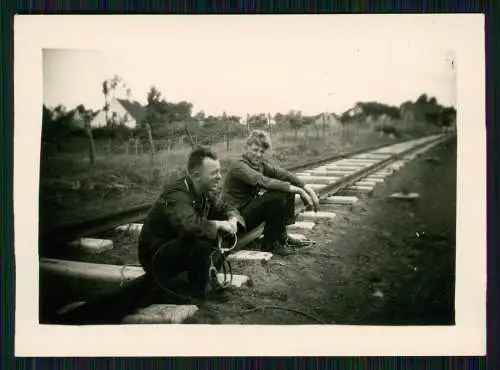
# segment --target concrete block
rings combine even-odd
[[[330,176],[334,177],[341,178],[347,175],[353,171],[337,170],[313,170],[312,172],[311,170],[311,175],[316,176]]]
[[[313,182],[317,184],[329,184],[339,179],[339,177],[327,176],[318,176],[310,175],[308,176],[298,176],[302,181],[307,182]]]
[[[299,241],[305,241],[309,239],[305,236],[306,235],[295,233],[289,233],[287,234],[288,238],[293,239]]]
[[[311,176],[311,172],[299,172],[294,174],[299,177],[306,176]]]
[[[383,177],[373,177],[369,176],[371,177],[366,177],[364,180],[371,182],[376,184],[381,183],[385,181],[385,178]]]
[[[78,248],[87,252],[92,253],[100,253],[109,250],[113,249],[113,241],[105,239],[87,238],[81,238],[71,242],[69,244],[71,247]]]
[[[130,223],[132,224],[127,224],[118,226],[115,230],[118,232],[123,233],[129,235],[134,235],[138,236],[142,230],[143,224],[139,223]]]
[[[322,165],[322,166],[315,167],[309,170],[306,171],[309,172],[315,170],[321,171],[326,169],[326,165]]]
[[[389,177],[389,174],[383,175],[377,174],[374,174],[367,176],[365,179],[369,181],[381,182],[385,181],[386,178]]]
[[[234,275],[233,273],[231,285],[233,287],[239,288],[244,285],[248,284],[249,280],[249,277],[244,275]],[[217,277],[220,283],[223,284],[224,282],[224,274],[218,272]],[[227,276],[228,282],[231,276]]]
[[[305,229],[312,230],[315,226],[315,222],[299,221],[287,226],[287,230]]]
[[[363,166],[350,165],[346,165],[342,166],[337,165],[335,166],[329,166],[325,169],[328,171],[345,172],[343,173],[348,172],[360,170]]]
[[[317,220],[328,219],[332,219],[336,217],[336,214],[331,212],[317,211],[319,212],[309,211],[305,211],[300,213],[299,212],[298,218],[301,220]]]
[[[374,181],[370,181],[366,179],[364,179],[359,181],[354,184],[356,186],[369,186],[373,187],[377,185],[378,184]]]
[[[374,153],[368,153],[356,155],[357,156],[350,158],[353,159],[357,159],[376,160],[381,160],[390,156],[390,154],[382,153],[378,153],[372,152]]]
[[[347,162],[343,162],[345,163],[339,163],[336,165],[331,167],[346,168],[363,168],[369,165],[365,163]]]
[[[267,261],[271,259],[273,255],[273,254],[269,252],[265,252],[250,250],[240,250],[236,252],[228,255],[227,259],[231,261]]]
[[[357,202],[358,198],[354,196],[331,196],[321,201],[323,202],[322,203],[328,204],[332,204],[349,205],[354,203]]]
[[[181,324],[194,315],[199,309],[196,305],[183,305],[161,304],[154,305],[138,310],[134,314],[126,316],[122,321],[123,324]]]
[[[355,191],[368,192],[373,191],[374,186],[363,186],[353,185],[349,187],[348,190]]]
[[[378,162],[379,160],[380,162],[380,158],[371,158],[373,159],[365,158],[350,158],[345,162],[356,164],[373,164]]]
[[[392,175],[394,171],[392,168],[387,168],[380,170],[376,172],[369,176],[385,177],[384,178]]]
[[[310,183],[306,184],[311,188],[316,191],[325,187],[325,184]]]

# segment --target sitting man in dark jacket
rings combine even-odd
[[[224,202],[237,208],[245,221],[247,232],[264,222],[263,250],[269,251],[279,255],[286,255],[290,253],[287,243],[286,226],[295,222],[295,194],[299,194],[304,203],[318,209],[318,199],[314,191],[293,174],[279,167],[270,165],[263,160],[263,155],[271,148],[271,141],[267,132],[260,130],[253,130],[246,142],[246,151],[239,160],[235,161],[231,164],[223,185],[222,198]]]
[[[210,265],[209,255],[216,243],[218,233],[223,232],[235,235],[238,228],[238,223],[245,224],[237,209],[221,204],[216,195],[221,180],[220,163],[215,153],[206,148],[197,148],[190,153],[187,167],[188,175],[183,177],[172,183],[165,186],[160,196],[147,215],[140,234],[138,248],[139,260],[145,271],[155,278],[156,282],[167,279],[187,270],[188,281],[192,289],[192,295],[202,299],[207,298],[208,288],[208,272]]]

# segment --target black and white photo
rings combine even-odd
[[[16,265],[28,267],[38,283],[28,287],[20,271],[16,272],[18,290],[31,289],[30,307],[17,308],[35,315],[44,329],[98,334],[108,329],[131,346],[134,331],[153,341],[145,331],[150,326],[197,337],[225,329],[242,355],[258,348],[269,353],[292,353],[302,335],[322,344],[305,344],[305,352],[328,348],[319,336],[336,337],[331,352],[381,354],[367,345],[384,339],[408,353],[435,353],[421,345],[433,340],[444,348],[459,348],[459,335],[448,334],[465,326],[476,352],[484,339],[484,328],[470,323],[484,323],[485,288],[484,201],[485,194],[475,193],[485,182],[484,132],[484,70],[474,81],[474,63],[481,60],[482,31],[482,18],[470,19],[471,32],[457,31],[458,16],[335,15],[263,16],[169,16],[96,19],[91,16],[66,16],[75,22],[45,19],[29,28],[29,16],[19,20],[29,35],[46,23],[46,35],[31,51],[20,36],[17,43],[28,48],[23,58],[40,64],[21,68],[16,78],[23,81],[16,90],[16,114],[29,93],[37,94],[16,121],[16,139],[29,150],[30,159],[21,161],[16,150],[16,169],[29,177],[14,187],[18,207],[34,202],[29,215],[19,211],[15,234],[29,230],[34,236],[22,235],[16,242]],[[352,348],[335,335],[348,335],[353,332]],[[420,344],[412,346],[398,330],[417,331],[406,336]],[[246,335],[251,328],[257,333],[252,341]],[[76,353],[91,353],[75,348]]]

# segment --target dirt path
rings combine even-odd
[[[456,139],[449,143],[424,153],[377,187],[371,197],[358,202],[352,210],[338,209],[336,219],[318,226],[311,234],[317,242],[316,246],[293,256],[282,258],[275,257],[268,265],[234,266],[234,272],[252,276],[253,286],[239,289],[227,304],[209,304],[209,309],[202,307],[194,323],[249,324],[315,324],[312,319],[295,312],[258,308],[268,305],[286,307],[306,312],[330,324],[392,324],[396,325],[441,324],[452,324],[454,319],[456,168]],[[420,198],[414,203],[387,200],[388,195],[406,190],[420,194]]]

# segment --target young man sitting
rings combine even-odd
[[[220,163],[215,153],[206,148],[197,148],[190,153],[187,166],[188,175],[183,177],[172,183],[165,186],[160,196],[147,215],[140,234],[138,248],[139,260],[146,273],[153,277],[160,284],[167,279],[187,270],[188,281],[192,291],[192,296],[202,299],[211,297],[220,298],[218,293],[209,289],[208,273],[210,265],[210,253],[216,245],[217,236],[220,231],[234,235],[237,231],[238,223],[244,225],[244,221],[236,208],[222,204],[217,198],[216,194],[221,180]]]
[[[264,222],[263,250],[269,251],[282,256],[290,254],[287,241],[286,226],[295,222],[295,194],[299,194],[304,203],[318,209],[318,199],[314,191],[293,174],[277,166],[273,166],[265,161],[263,157],[271,148],[271,141],[267,132],[260,130],[253,130],[246,142],[245,152],[240,159],[231,164],[223,185],[222,194],[223,202],[237,208],[245,221],[247,232]]]

